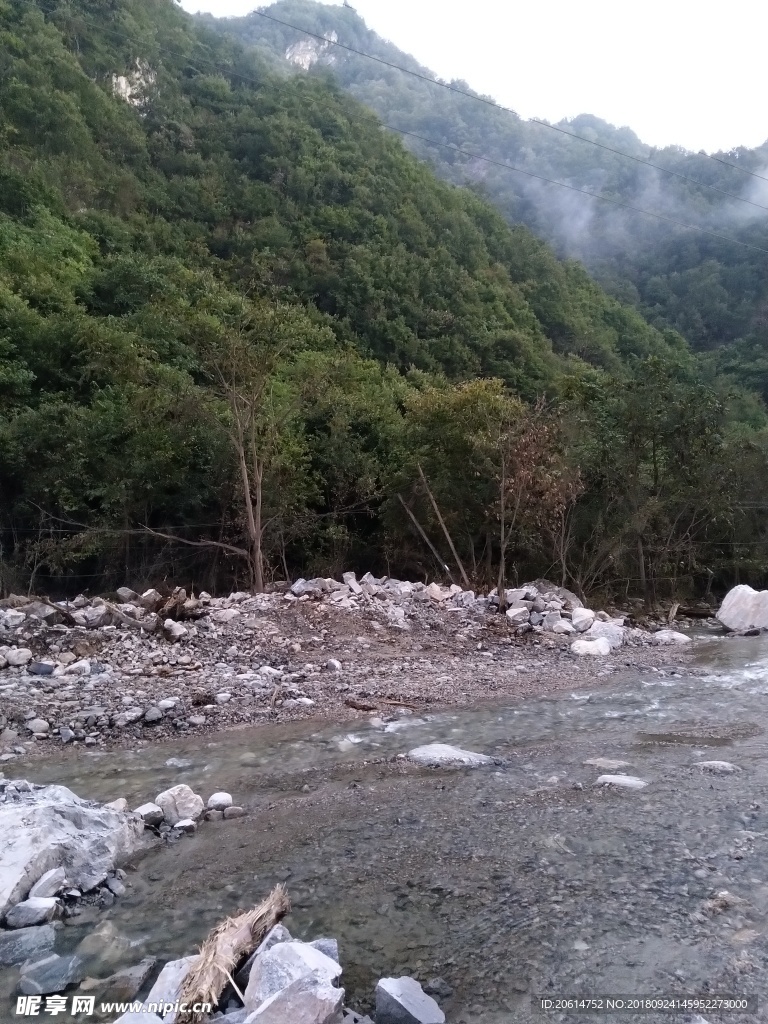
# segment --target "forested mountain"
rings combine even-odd
[[[70,0],[64,5],[4,0],[0,4],[0,560],[4,587],[46,590],[167,579],[194,585],[261,585],[273,575],[373,567],[429,575],[457,565],[435,511],[436,505],[466,572],[479,583],[552,570],[576,587],[646,587],[646,595],[764,573],[767,562],[761,516],[752,511],[765,461],[765,414],[760,404],[700,367],[677,332],[652,328],[636,311],[608,297],[576,262],[561,262],[524,227],[510,228],[484,198],[441,182],[354,100],[325,78],[285,75],[252,50],[195,23],[169,0]]]
[[[488,196],[510,223],[523,223],[563,254],[581,259],[610,293],[635,307],[656,327],[680,331],[696,351],[713,352],[712,363],[768,396],[768,145],[715,155],[725,163],[672,146],[658,151],[642,143],[629,128],[617,128],[587,114],[555,126],[608,148],[600,148],[373,61],[253,14],[241,18],[207,19],[210,24],[290,64],[333,76],[345,89],[376,112],[387,125],[433,140],[434,145],[411,136],[404,140],[408,148],[430,161],[441,177],[458,184],[469,184]],[[309,0],[282,0],[262,10],[281,21],[301,27],[430,78],[435,77],[412,58],[372,32],[350,7],[328,6]],[[748,243],[752,249],[576,193],[480,159],[450,151],[449,146],[642,209]],[[455,81],[453,87],[471,92],[467,83]],[[650,161],[674,175],[636,161]],[[634,157],[635,161],[615,155],[609,148]]]

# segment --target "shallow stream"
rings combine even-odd
[[[762,1008],[744,1015],[701,1011],[708,1022],[768,1020],[768,638],[698,640],[697,675],[682,669],[628,671],[593,689],[465,711],[313,727],[311,723],[233,731],[208,742],[200,739],[111,753],[67,752],[57,758],[13,766],[32,781],[64,783],[80,795],[106,801],[125,795],[133,807],[173,784],[185,781],[204,796],[226,789],[249,811],[245,819],[201,823],[198,834],[151,851],[129,871],[129,892],[107,911],[87,910],[61,930],[61,951],[72,948],[105,917],[126,941],[104,942],[103,961],[110,968],[132,964],[150,953],[166,960],[190,952],[222,916],[260,900],[277,880],[286,882],[294,907],[286,924],[297,937],[337,936],[350,1004],[367,1010],[377,977],[408,972],[425,982],[439,976],[454,992],[443,1004],[450,1024],[589,1019],[535,1009],[536,997],[764,995]],[[420,769],[396,755],[435,740],[496,756],[501,764],[477,770]],[[623,771],[649,782],[639,792],[595,787],[601,769],[583,763],[598,756],[630,763]],[[732,761],[742,771],[714,775],[694,763],[712,760]],[[643,1021],[695,1020],[694,1015],[645,1013]],[[607,1011],[602,1020],[633,1020]]]

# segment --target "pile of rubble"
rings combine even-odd
[[[624,620],[586,609],[573,593],[542,580],[505,593],[506,615],[499,615],[499,594],[480,595],[459,588],[344,573],[342,581],[323,578],[303,580],[258,596],[239,592],[217,599],[204,592],[191,596],[179,587],[166,597],[153,589],[140,594],[123,587],[112,601],[97,597],[58,602],[11,597],[0,601],[0,762],[28,752],[25,743],[57,737],[61,743],[99,744],[168,736],[279,717],[301,717],[322,709],[345,715],[345,708],[386,711],[367,702],[377,691],[389,701],[466,702],[505,685],[515,672],[523,674],[534,667],[510,663],[509,653],[536,647],[536,670],[541,679],[544,649],[567,660],[556,668],[567,675],[573,655],[606,655],[619,648],[688,642],[686,635],[667,630],[654,633],[624,626]],[[435,657],[395,660],[404,653],[424,651],[430,645],[441,648]],[[477,670],[480,658],[502,670],[489,675]],[[456,658],[465,659],[465,671],[457,671]]]

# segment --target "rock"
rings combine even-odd
[[[645,788],[649,783],[636,777],[621,775],[606,774],[599,777],[596,781],[595,785],[606,785],[629,789],[638,790]]]
[[[196,820],[202,816],[205,806],[201,797],[193,792],[190,787],[184,784],[179,784],[159,794],[154,801],[163,811],[164,817],[168,824],[173,825],[178,821],[188,818]]]
[[[26,727],[34,734],[39,735],[46,735],[49,733],[50,727],[49,723],[45,720],[40,718],[33,718],[26,723]]]
[[[686,644],[691,642],[691,638],[681,632],[669,629],[662,629],[652,634],[652,643],[659,645],[669,645]]]
[[[196,954],[166,963],[145,999],[144,1006],[155,1003],[175,1003],[178,999],[183,982],[192,967],[199,959]]]
[[[511,625],[515,626],[524,624],[528,622],[530,617],[530,611],[528,607],[523,605],[516,605],[507,609],[506,616]]]
[[[163,602],[163,597],[156,589],[149,589],[140,596],[139,601],[144,608],[150,611],[155,611]]]
[[[52,663],[42,662],[35,662],[27,666],[27,671],[30,675],[43,676],[52,676],[56,666]]]
[[[606,656],[610,654],[611,650],[610,642],[606,638],[588,639],[581,638],[571,642],[570,651],[579,656]]]
[[[233,803],[233,799],[230,794],[222,791],[214,793],[210,796],[207,802],[207,808],[213,810],[218,810],[222,811],[229,807],[231,807]]]
[[[26,900],[17,904],[7,911],[5,918],[5,925],[10,928],[25,928],[45,923],[53,919],[60,909],[60,905],[56,897],[31,897]]]
[[[562,618],[558,621],[552,626],[552,632],[556,634],[572,634],[576,632],[573,626],[569,620]]]
[[[99,981],[93,986],[96,990],[101,990],[110,1001],[129,1001],[134,999],[154,969],[157,961],[155,957],[148,957],[143,959],[136,965],[119,970],[107,978]]]
[[[572,612],[571,621],[573,626],[576,631],[581,633],[589,629],[595,621],[595,612],[589,609],[583,608],[575,608]]]
[[[244,1005],[251,1010],[256,1010],[267,1000],[294,982],[307,977],[324,984],[329,985],[341,975],[341,968],[338,963],[308,944],[292,940],[276,944],[255,958],[244,995]]]
[[[112,876],[107,878],[106,885],[110,892],[117,897],[122,897],[126,891],[126,887],[120,879],[114,876]]]
[[[183,624],[169,618],[164,621],[163,628],[163,632],[167,640],[176,643],[188,635],[189,631]]]
[[[146,723],[151,724],[162,720],[163,716],[163,712],[157,707],[150,707],[144,714],[143,719]]]
[[[121,603],[135,603],[140,600],[139,595],[128,587],[121,587],[117,589],[116,594]]]
[[[597,619],[583,634],[583,638],[594,639],[606,639],[611,649],[613,650],[621,647],[624,642],[625,636],[625,629],[623,625],[623,620],[617,620],[615,619],[604,622]]]
[[[705,771],[715,774],[731,774],[741,772],[741,768],[729,762],[725,761],[711,760],[713,761],[705,761],[695,762],[695,765],[701,768]]]
[[[349,588],[353,594],[362,594],[362,589],[356,578],[356,574],[353,572],[346,572],[342,574],[342,580]]]
[[[164,817],[164,813],[163,809],[153,802],[148,802],[136,808],[133,813],[140,816],[146,825],[151,826],[157,826],[162,823]]]
[[[729,591],[716,614],[716,618],[729,630],[740,631],[755,628],[768,628],[768,591],[755,591],[752,587],[743,584],[735,587]]]
[[[108,920],[102,920],[100,924],[89,934],[84,937],[76,948],[76,953],[89,964],[89,971],[97,967],[100,972],[105,968],[110,969],[119,964],[127,955],[131,947],[131,942],[129,938],[119,932],[113,923]]]
[[[341,662],[336,659],[331,658],[326,662],[325,666],[327,670],[336,673],[342,671],[342,666]]]
[[[542,624],[542,628],[546,631],[552,631],[556,624],[562,621],[562,617],[559,610],[547,612],[544,616]]]
[[[20,980],[18,986],[20,992],[30,995],[45,994],[50,994],[64,991],[68,986],[78,983],[84,977],[83,962],[77,955],[61,956],[53,955],[22,968]]]
[[[421,765],[452,767],[477,767],[493,763],[493,759],[487,756],[442,743],[434,743],[415,748],[408,752],[408,757],[413,761]]]
[[[10,931],[0,931],[0,964],[5,966],[16,965],[29,961],[36,961],[53,951],[55,940],[55,928],[50,924],[21,928]]]
[[[128,1011],[115,1020],[113,1024],[163,1024],[163,1020],[155,1014],[147,1011]]]
[[[33,787],[27,782],[7,783],[0,799],[0,885],[0,920],[10,906],[19,902],[50,868],[64,867],[69,884],[84,891],[93,889],[130,856],[145,845],[142,822],[131,814],[118,812],[93,802],[82,800],[64,786]]]
[[[429,980],[423,987],[424,991],[428,994],[443,999],[449,999],[453,994],[453,989],[443,978],[438,977]]]
[[[224,816],[223,812],[215,810],[206,810],[203,818],[207,821],[219,821],[223,820]]]
[[[295,980],[270,997],[246,1018],[246,1024],[337,1024],[341,1014],[344,996],[344,989],[338,988],[311,975],[308,975]]]
[[[292,937],[289,931],[281,923],[272,927],[256,949],[248,958],[235,976],[235,982],[242,993],[247,986],[253,964],[258,956],[279,943],[291,941]]]
[[[223,814],[224,819],[227,820],[243,817],[245,816],[247,812],[244,808],[237,806],[230,806],[224,809]]]
[[[128,803],[126,799],[121,797],[115,800],[105,804],[104,806],[108,808],[113,809],[119,812],[125,812],[128,808]]]
[[[24,648],[13,648],[5,653],[5,658],[8,665],[18,667],[26,665],[33,657],[31,650]]]
[[[314,948],[317,949],[332,960],[340,964],[338,942],[335,938],[325,937],[321,937],[308,943]]]
[[[216,703],[222,705],[229,702],[233,695],[229,692],[220,692],[215,695],[215,699]]]
[[[584,762],[584,765],[598,768],[610,772],[614,772],[624,768],[633,767],[629,762],[598,757],[597,758],[589,759]]]
[[[61,727],[59,730],[59,736],[63,744],[71,743],[75,738],[75,732],[67,727]]]
[[[376,1024],[445,1024],[445,1015],[433,998],[427,995],[415,979],[408,977],[384,978],[379,981],[375,989],[376,1003]]]
[[[241,613],[238,609],[232,608],[224,608],[216,611],[212,613],[211,618],[214,622],[226,624],[239,617]]]
[[[183,819],[175,823],[174,828],[182,832],[189,833],[189,834],[194,833],[197,829],[197,825],[195,821],[190,818]]]
[[[29,897],[54,897],[66,884],[66,872],[62,867],[53,868],[44,874],[32,887],[29,893]]]

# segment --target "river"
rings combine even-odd
[[[443,1004],[450,1024],[589,1019],[535,1008],[537,997],[758,995],[765,1005],[744,1015],[702,1012],[707,1022],[768,1020],[768,739],[768,638],[698,639],[693,669],[628,670],[591,689],[463,711],[315,728],[309,723],[252,729],[128,751],[72,753],[21,765],[18,773],[36,782],[58,781],[82,795],[106,801],[125,795],[133,807],[173,784],[184,781],[205,796],[223,788],[250,812],[242,820],[203,822],[195,835],[153,850],[128,872],[129,892],[107,911],[87,911],[63,928],[59,952],[73,947],[105,917],[129,940],[103,952],[113,967],[135,962],[149,953],[166,960],[189,952],[224,915],[258,901],[278,880],[286,883],[294,906],[287,925],[301,939],[326,934],[338,937],[350,1004],[367,1010],[377,977],[408,972],[423,981],[440,976],[454,992]],[[437,740],[495,756],[501,762],[492,768],[454,771],[417,768],[398,756],[415,746]],[[625,761],[648,786],[635,792],[594,786],[601,769],[584,763],[598,757]],[[734,763],[741,771],[714,775],[694,763],[718,759]],[[653,1012],[643,1021],[697,1019]],[[611,1010],[602,1020],[632,1020]]]

